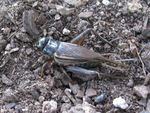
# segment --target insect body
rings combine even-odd
[[[37,43],[36,46],[41,49],[44,53],[48,55],[52,58],[53,58],[55,62],[61,65],[66,66],[67,70],[72,72],[75,73],[79,74],[83,76],[83,75],[87,75],[91,76],[92,73],[93,77],[95,76],[93,75],[98,75],[98,71],[88,70],[78,67],[72,67],[75,66],[79,66],[83,64],[87,64],[91,65],[92,64],[96,64],[107,63],[115,65],[119,65],[121,66],[122,64],[118,62],[105,58],[98,53],[97,53],[82,46],[80,46],[76,44],[65,42],[57,41],[49,38],[43,37],[45,38],[41,38]]]

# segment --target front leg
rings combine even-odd
[[[75,74],[75,77],[80,79],[84,81],[86,81],[94,79],[95,77],[99,77],[99,73],[96,71],[92,70],[88,70],[80,67],[74,66],[69,66],[65,68],[67,69],[66,70],[69,72],[73,72],[71,73]]]

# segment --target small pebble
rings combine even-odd
[[[64,28],[62,32],[64,35],[69,35],[70,34],[70,30],[66,28]]]
[[[97,95],[97,93],[95,89],[91,88],[87,89],[85,94],[86,94],[87,97],[92,97]]]
[[[92,16],[93,14],[93,12],[89,12],[91,11],[87,12],[81,12],[78,16],[81,18],[88,18]]]
[[[129,82],[127,84],[128,87],[133,87],[134,86],[134,82],[133,79],[129,79]]]
[[[147,86],[141,85],[137,85],[139,86],[134,86],[133,91],[134,89],[134,93],[140,97],[142,97],[146,99],[149,93],[149,90]]]
[[[149,113],[150,111],[150,98],[147,103],[147,105],[146,109]]]
[[[69,83],[69,86],[73,93],[73,94],[77,94],[80,88],[79,84],[73,84]]]
[[[68,110],[71,108],[71,103],[63,103],[61,107],[61,113],[62,113]],[[66,113],[67,113],[68,112],[66,112]]]
[[[58,14],[55,15],[55,20],[60,20],[61,16]]]
[[[139,9],[142,9],[142,5],[139,1],[133,0],[132,1],[127,3],[128,10],[133,13],[133,12],[137,12],[141,10]]]
[[[11,48],[10,53],[11,53],[19,51],[19,48],[17,47],[12,49]]]
[[[66,96],[65,95],[62,97],[62,101],[66,103],[69,103],[70,101],[70,99]]]
[[[79,31],[83,31],[83,30],[87,29],[87,28],[90,24],[88,21],[84,20],[80,20],[78,26]]]
[[[80,89],[77,93],[76,97],[81,98],[84,96],[84,92],[81,90]]]
[[[56,9],[51,9],[49,12],[49,14],[53,16],[54,15],[57,13]]]
[[[85,3],[89,1],[90,0],[64,0],[64,2],[77,7],[81,5],[84,5]]]
[[[57,12],[58,12],[62,15],[69,15],[73,13],[74,13],[74,8],[67,8],[63,6],[59,5],[56,5],[56,8]]]
[[[117,98],[116,97],[113,101],[113,105],[116,107],[123,109],[127,109],[128,105],[125,100],[121,97]]]
[[[32,6],[32,7],[36,7],[37,6],[39,2],[37,1],[33,3]]]
[[[29,55],[32,53],[32,49],[31,48],[27,48],[26,50],[26,54]]]
[[[11,109],[15,107],[16,105],[16,103],[9,103],[5,105],[6,110],[7,109]]]
[[[53,100],[49,101],[44,101],[43,104],[42,109],[42,113],[55,113],[57,110],[57,102]]]
[[[2,81],[5,85],[9,86],[13,85],[13,84],[12,80],[7,77],[7,76],[3,74],[2,77]]]
[[[17,98],[15,91],[9,88],[5,90],[3,94],[2,100],[6,102],[14,102],[18,101],[19,98]]]
[[[4,49],[7,43],[8,42],[1,37],[4,37],[0,35],[0,52]]]
[[[108,0],[103,0],[102,3],[107,6],[110,5],[110,1]]]
[[[5,49],[6,51],[10,51],[11,49],[11,44],[10,43],[6,45]]]
[[[43,102],[45,99],[45,97],[43,96],[39,96],[39,102]]]
[[[95,101],[97,103],[101,103],[105,101],[107,97],[107,94],[105,93],[100,94],[102,95],[96,96]]]

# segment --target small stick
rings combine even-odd
[[[70,93],[71,93],[71,90],[67,88],[66,88],[64,92],[65,92],[66,96],[71,100],[74,105],[76,105],[76,101],[72,96]]]
[[[113,47],[113,45],[108,41],[102,37],[98,35],[99,34],[92,29],[92,31],[96,37],[100,38],[101,40]]]
[[[136,51],[139,59],[142,65],[142,69],[145,76],[146,76],[145,66],[143,61],[136,47]]]

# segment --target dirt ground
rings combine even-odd
[[[144,99],[135,93],[135,86],[144,84],[147,89],[148,86],[148,76],[150,64],[148,60],[141,59],[146,56],[148,59],[149,53],[149,29],[143,27],[146,22],[145,18],[149,16],[149,1],[140,0],[142,1],[134,0],[129,1],[123,0],[74,0],[69,3],[66,2],[70,0],[0,0],[0,105],[1,113],[139,113],[145,109],[149,109],[148,106],[144,100],[148,100],[148,96],[144,92],[142,88],[139,92],[144,93]],[[71,73],[68,73],[72,81],[69,80],[62,71],[58,65],[50,67],[50,65],[46,65],[42,76],[41,73],[42,66],[49,61],[50,57],[36,48],[34,43],[41,37],[46,37],[50,36],[57,40],[61,41],[68,42],[79,34],[88,28],[93,28],[99,36],[108,41],[108,43],[91,33],[87,34],[84,45],[87,48],[96,52],[107,56],[107,58],[114,60],[118,60],[123,64],[128,65],[128,69],[121,71],[108,67],[100,66],[93,68],[100,73],[101,78],[97,78],[87,81],[81,80]],[[124,110],[117,108],[113,105],[113,99],[120,97],[124,98],[129,107]],[[32,10],[35,12],[33,18],[35,26],[25,26],[24,22],[33,21],[23,16],[23,12],[27,11]],[[107,96],[103,102],[96,102],[94,98],[106,92]],[[120,61],[127,58],[127,61]],[[61,5],[64,9],[59,9]],[[91,109],[91,111],[87,111],[87,109]],[[80,2],[79,3],[75,5],[76,2]],[[147,31],[143,32],[145,28]]]

